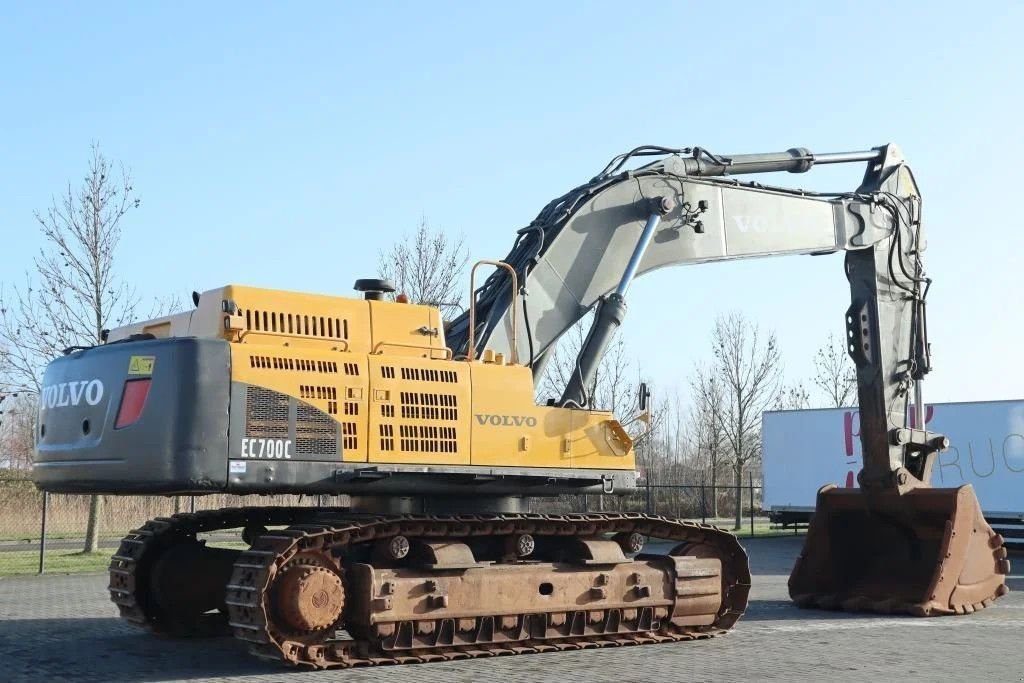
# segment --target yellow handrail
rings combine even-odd
[[[433,352],[444,352],[445,356],[444,360],[451,360],[452,356],[452,350],[446,347],[440,348],[427,345],[423,345],[395,342],[381,341],[374,346],[371,354],[377,355],[383,353],[380,348],[386,346],[415,349],[420,350],[427,350],[433,354]]]
[[[478,267],[482,265],[489,265],[505,269],[510,274],[512,287],[511,316],[512,331],[511,336],[511,364],[518,364],[517,331],[517,325],[516,308],[518,288],[518,279],[515,269],[507,263],[502,261],[481,260],[475,263],[471,270],[470,285],[469,320],[469,330],[467,356],[472,361],[475,357],[475,290],[475,274]]]

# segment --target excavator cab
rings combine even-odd
[[[972,486],[945,488],[918,487],[901,494],[896,490],[874,493],[828,485],[818,491],[815,513],[803,548],[789,580],[790,597],[800,606],[925,616],[969,613],[991,605],[993,599],[1006,593],[1005,577],[1010,569],[1002,539],[985,520]]]

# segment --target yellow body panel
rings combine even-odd
[[[369,393],[368,363],[366,355],[278,345],[240,343],[231,345],[232,381],[272,390],[300,400],[322,411],[342,425],[342,444],[345,461],[363,461],[367,460],[368,424],[367,397]]]
[[[576,410],[535,405],[532,372],[524,366],[508,366],[472,362],[473,422],[472,465],[565,468],[634,469],[633,450],[616,439],[607,424],[614,419],[609,412]]]
[[[386,345],[386,352],[401,355],[441,358],[448,354],[437,309],[427,306],[261,289],[230,284],[221,290],[224,299],[234,302],[244,323],[242,341],[248,343],[287,344],[291,346],[325,348],[364,354],[381,352]]]
[[[370,379],[370,422],[369,462],[470,465],[470,396],[469,371],[466,363],[413,358],[401,354],[395,355],[386,352],[369,357]]]
[[[529,369],[521,366],[505,366],[475,362],[470,364],[473,390],[473,447],[472,464],[494,466],[549,467],[571,468],[572,464],[571,455],[572,410],[536,406],[534,401],[532,376]]]
[[[234,317],[225,312],[221,333],[231,344],[232,380],[240,386],[268,389],[311,406],[340,424],[337,457],[347,462],[504,467],[631,470],[636,466],[631,444],[610,412],[536,406],[531,371],[526,367],[494,362],[450,360],[439,313],[434,307],[229,286],[217,291],[237,309]],[[322,429],[321,417],[296,422],[296,431]]]

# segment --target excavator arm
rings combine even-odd
[[[595,179],[550,203],[526,229],[505,261],[516,269],[520,285],[517,354],[540,375],[545,357],[560,336],[594,307],[594,324],[581,349],[574,374],[557,404],[584,407],[590,403],[586,391],[610,338],[626,317],[626,293],[634,278],[662,267],[783,255],[847,252],[845,266],[851,290],[851,305],[847,313],[848,349],[857,365],[861,419],[866,441],[863,486],[909,485],[926,477],[927,464],[945,442],[942,436],[904,428],[910,390],[919,385],[929,368],[924,309],[927,290],[920,254],[924,247],[920,196],[911,171],[893,144],[864,152],[816,155],[799,148],[784,153],[718,157],[698,149],[672,154],[635,170],[611,173],[624,159],[614,162]],[[868,162],[863,182],[855,192],[825,194],[741,182],[725,177],[773,171],[804,172],[821,163]],[[486,348],[509,355],[512,337],[511,290],[508,271],[498,270],[476,293],[475,356]],[[457,356],[467,354],[468,314],[450,324],[447,341]]]
[[[531,224],[522,229],[505,262],[511,268],[498,270],[474,293],[473,314],[455,319],[447,329],[448,343],[456,357],[489,350],[508,354],[515,338],[518,355],[539,375],[553,343],[591,309],[595,309],[592,326],[577,357],[576,370],[556,404],[584,408],[590,403],[586,390],[611,337],[626,317],[626,293],[634,278],[662,267],[790,254],[845,253],[844,269],[851,293],[846,319],[848,352],[856,365],[863,460],[859,491],[823,487],[805,549],[791,576],[791,594],[799,604],[928,614],[973,611],[1004,591],[1009,568],[1001,538],[985,523],[971,487],[946,490],[928,488],[931,465],[937,452],[949,445],[944,436],[928,432],[920,416],[908,426],[909,398],[915,392],[915,410],[922,410],[921,382],[930,369],[925,303],[930,284],[921,262],[924,242],[921,196],[913,175],[896,146],[889,145],[862,152],[816,155],[803,148],[780,153],[719,157],[699,148],[641,147],[618,157],[587,183],[550,202]],[[803,173],[820,164],[866,162],[865,176],[855,192],[819,193],[739,181],[732,176],[781,171]],[[660,156],[655,162],[624,171],[632,158]],[[520,289],[513,296],[511,270]]]

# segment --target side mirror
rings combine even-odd
[[[651,393],[646,382],[641,382],[639,387],[638,396],[639,411],[643,411],[647,409],[649,398],[650,400]]]

